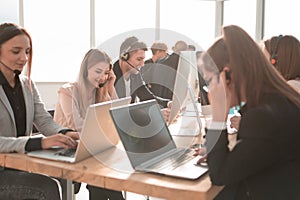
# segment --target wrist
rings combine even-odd
[[[74,130],[70,129],[63,129],[58,132],[59,133],[64,134],[65,136],[66,133],[72,131],[70,132],[74,132]]]

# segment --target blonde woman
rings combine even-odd
[[[86,54],[82,62],[77,82],[68,83],[64,84],[58,91],[58,99],[54,115],[54,120],[64,126],[66,125],[74,130],[81,132],[87,109],[89,105],[118,98],[115,89],[114,84],[116,77],[112,69],[111,59],[105,52],[98,49],[90,49]],[[87,185],[89,192],[89,198],[92,200],[96,199],[101,200],[113,199],[114,200],[122,200],[124,199],[121,192],[93,186]],[[79,191],[80,185],[81,184],[75,183],[75,193]]]
[[[114,86],[115,76],[112,69],[111,60],[109,56],[104,52],[98,49],[90,49],[86,54],[82,62],[77,82],[72,82],[64,84],[58,91],[58,99],[55,110],[54,116],[54,120],[63,125],[67,125],[77,131],[81,131],[86,112],[88,106],[92,104],[118,98]]]

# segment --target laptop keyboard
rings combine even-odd
[[[159,170],[166,169],[174,169],[186,163],[195,158],[194,153],[192,150],[188,150],[183,152],[178,152],[178,155],[177,153],[159,162],[153,164],[147,167],[148,168]]]
[[[54,154],[57,155],[68,157],[72,157],[71,158],[75,157],[75,155],[76,149],[62,149],[58,151]]]

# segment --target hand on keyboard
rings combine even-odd
[[[55,155],[57,155],[69,157],[74,157],[75,155],[76,149],[72,148],[70,149],[62,149],[56,152]]]

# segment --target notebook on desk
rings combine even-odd
[[[119,138],[109,113],[109,109],[116,106],[126,105],[131,102],[131,97],[127,97],[119,99],[95,104],[89,106],[87,110],[82,129],[82,131],[80,134],[80,140],[76,149],[65,149],[57,147],[52,147],[54,148],[43,150],[33,151],[26,153],[30,156],[66,162],[73,163],[77,162],[106,150],[114,146],[119,140]]]
[[[170,133],[160,110],[159,106],[155,100],[151,100],[125,106],[111,108],[110,113],[125,150],[132,166],[136,171],[150,172],[177,177],[189,179],[197,179],[209,170],[205,167],[197,166],[195,165],[199,157],[192,156],[194,153],[192,149],[186,148],[178,148],[175,143]]]

